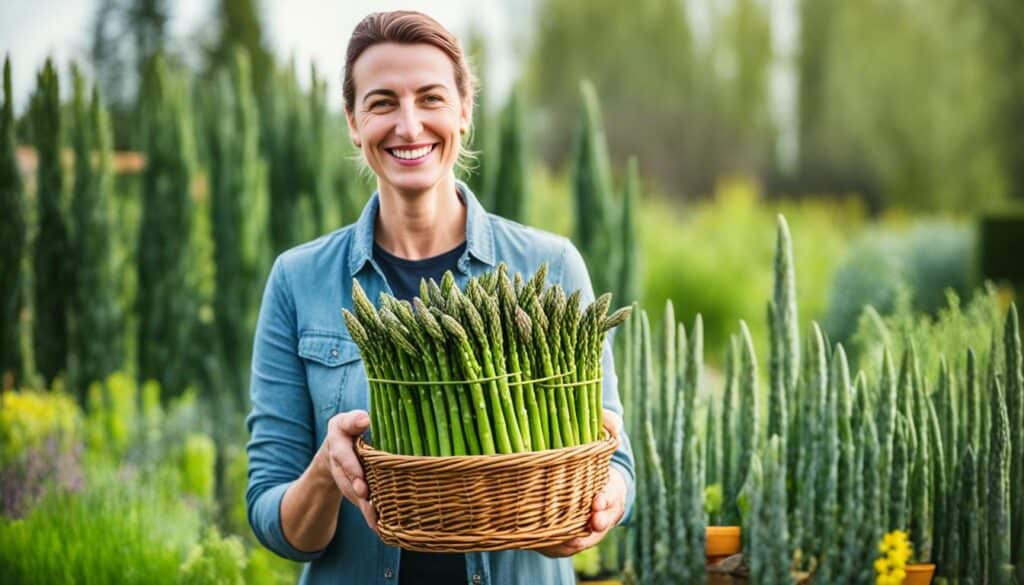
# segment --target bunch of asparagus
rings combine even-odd
[[[442,456],[525,452],[580,445],[602,438],[601,357],[605,334],[628,319],[632,307],[624,307],[609,315],[611,294],[603,294],[582,311],[580,290],[567,296],[559,285],[545,288],[546,263],[528,281],[518,274],[510,278],[506,264],[501,264],[496,271],[469,279],[464,292],[459,290],[450,271],[440,281],[421,281],[420,295],[410,303],[382,293],[376,308],[356,281],[352,284],[354,312],[342,309],[349,332],[361,351],[370,384],[370,416],[376,448],[395,454]]]

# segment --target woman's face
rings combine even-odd
[[[404,45],[385,43],[371,46],[356,60],[352,72],[355,90],[354,111],[346,112],[351,135],[380,181],[382,189],[386,186],[405,192],[415,192],[427,190],[452,173],[459,152],[460,136],[470,126],[472,101],[459,95],[456,85],[453,65],[443,51],[429,44]]]

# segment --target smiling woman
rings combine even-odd
[[[354,450],[354,440],[369,429],[367,376],[357,347],[346,327],[340,309],[353,309],[353,279],[375,300],[382,291],[407,301],[417,294],[421,278],[437,279],[450,270],[461,289],[470,277],[493,271],[503,261],[511,273],[533,274],[542,263],[549,265],[547,284],[580,291],[582,307],[595,299],[583,257],[568,240],[485,213],[472,192],[455,178],[454,168],[465,153],[462,142],[470,127],[476,83],[457,40],[437,22],[420,12],[373,13],[357,25],[348,45],[343,91],[350,137],[377,178],[377,188],[356,223],[281,254],[273,266],[264,295],[254,343],[251,395],[248,504],[249,521],[261,542],[281,556],[307,562],[303,583],[375,583],[381,585],[424,583],[575,583],[568,556],[598,543],[625,515],[633,501],[633,459],[627,434],[619,432],[620,447],[613,455],[608,483],[593,501],[589,535],[537,551],[516,550],[450,555],[412,553],[385,545],[376,534],[376,516],[363,471]],[[620,421],[622,412],[609,342],[602,350],[602,401],[607,420]]]

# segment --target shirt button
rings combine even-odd
[[[330,351],[332,357],[338,357],[339,353],[340,352],[336,349],[332,349],[331,352]]]
[[[384,573],[384,578],[389,580],[393,578],[393,573],[392,569],[388,568]]]
[[[480,574],[479,573],[475,573],[472,577],[472,583],[475,585],[480,585],[482,582],[482,578]]]

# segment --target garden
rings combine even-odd
[[[1009,0],[966,6],[951,0],[851,4],[799,1],[786,8],[749,0],[710,10],[686,2],[538,0],[513,22],[528,40],[515,54],[514,74],[493,65],[502,38],[474,28],[459,29],[481,81],[470,144],[477,160],[458,174],[492,213],[570,238],[586,262],[596,298],[502,267],[459,290],[452,279],[424,284],[414,303],[362,295],[343,317],[370,373],[374,448],[399,456],[519,456],[600,443],[601,340],[609,339],[634,460],[636,499],[628,517],[599,544],[572,557],[580,583],[1024,584],[1024,371],[1019,294],[1024,288],[1024,146],[1012,120],[1024,120],[1024,10]],[[211,1],[206,26],[187,39],[167,26],[177,3],[151,0],[96,1],[91,49],[77,61],[30,63],[31,86],[18,88],[18,36],[5,31],[0,141],[0,567],[11,583],[294,583],[303,569],[259,544],[247,517],[249,379],[255,322],[272,261],[283,251],[354,222],[375,186],[348,137],[334,72],[279,55],[268,39],[276,25],[257,1]],[[788,99],[777,96],[778,79],[792,81]]]

